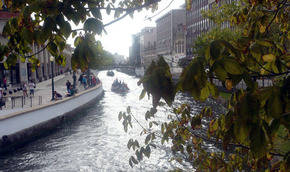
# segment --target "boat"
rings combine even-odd
[[[107,72],[107,76],[114,76],[114,72],[110,70],[108,71]]]
[[[95,100],[100,98],[104,93],[103,88],[101,82],[99,84],[82,92],[74,94],[73,96],[64,98],[60,100],[55,101],[51,101],[50,103],[31,108],[25,109],[8,114],[0,115],[0,154],[8,152],[24,144],[34,140],[35,138],[40,137],[45,134],[56,128],[61,124],[67,119],[76,117],[78,115],[77,111],[81,110],[91,103]]]
[[[129,91],[129,89],[126,83],[120,81],[119,82],[117,78],[113,83],[111,89],[111,91],[118,93],[125,93]]]

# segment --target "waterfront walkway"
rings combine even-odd
[[[48,104],[51,100],[52,96],[51,79],[44,81],[36,84],[35,92],[34,96],[23,97],[23,92],[21,91],[17,91],[19,92],[13,94],[13,98],[7,98],[6,103],[6,105],[2,107],[2,110],[0,110],[0,116],[5,115],[16,112],[21,111],[28,109],[32,107],[36,107],[44,104]],[[54,79],[54,85],[55,91],[59,92],[64,98],[67,92],[66,87],[66,83],[68,79],[73,85],[73,75],[68,73],[65,73],[65,74],[57,76]],[[84,90],[84,87],[80,85],[78,81],[76,82],[76,88],[78,89],[78,93]],[[79,76],[80,75],[77,75],[77,81]],[[29,94],[29,88],[28,90],[28,96]]]

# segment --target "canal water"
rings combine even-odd
[[[121,111],[126,111],[127,106],[130,106],[133,114],[144,126],[148,125],[145,121],[144,116],[145,112],[151,107],[151,102],[146,96],[143,100],[139,101],[139,96],[142,90],[142,87],[137,86],[138,78],[115,71],[115,76],[111,77],[107,76],[105,71],[99,73],[99,76],[102,81],[105,92],[104,96],[79,113],[77,118],[62,125],[58,129],[47,136],[42,137],[7,155],[0,157],[0,171],[99,171],[166,171],[178,168],[189,170],[190,168],[185,164],[181,165],[174,161],[168,162],[172,157],[169,144],[161,145],[160,141],[155,142],[159,149],[153,149],[150,159],[145,158],[140,164],[136,165],[132,168],[129,166],[128,159],[135,153],[127,148],[127,143],[130,138],[135,138],[139,139],[141,145],[144,144],[144,140],[140,133],[143,129],[133,120],[133,130],[130,130],[125,134],[122,123],[118,119],[118,113]],[[127,94],[121,95],[110,91],[111,85],[115,78],[127,83],[130,90]],[[187,96],[182,95],[178,95],[176,103],[191,102],[192,108],[198,111],[204,107],[204,105],[193,101]],[[156,114],[156,119],[161,122],[166,121],[169,113],[169,109],[163,108]]]

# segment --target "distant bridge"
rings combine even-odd
[[[112,68],[122,68],[133,69],[137,68],[135,66],[123,65],[114,65],[116,66],[112,66]]]

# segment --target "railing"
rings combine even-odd
[[[22,96],[12,96],[10,97],[5,97],[1,100],[4,100],[5,103],[6,104],[1,107],[0,106],[0,110],[6,110],[18,108],[27,108],[42,105],[43,103],[43,101],[42,96],[28,96],[30,97]]]

